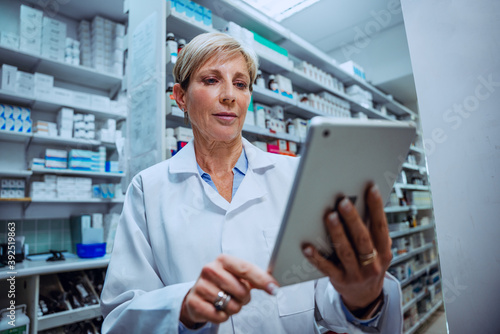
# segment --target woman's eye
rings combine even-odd
[[[235,84],[238,88],[242,89],[246,89],[248,85],[246,83],[242,82],[238,82]]]
[[[213,84],[217,83],[217,80],[214,78],[207,78],[203,81],[207,84]]]

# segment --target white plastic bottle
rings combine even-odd
[[[173,33],[167,33],[166,44],[166,52],[167,58],[168,58],[170,54],[170,61],[171,63],[175,63],[177,59],[178,53],[178,45],[176,41],[175,42],[175,37]]]
[[[172,128],[166,128],[165,146],[166,148],[166,157],[167,159],[172,157],[173,156],[177,153],[177,140],[174,135],[174,129]]]
[[[275,75],[270,75],[269,77],[268,88],[273,91],[278,92],[279,92],[279,87],[277,81],[276,83],[276,79]]]
[[[16,306],[14,310],[10,310],[7,308],[0,310],[0,333],[29,333],[30,320],[26,313],[26,306],[27,305],[24,304]],[[13,317],[15,320],[15,327],[8,323],[12,321]]]
[[[265,88],[265,81],[262,75],[262,71],[260,70],[258,70],[256,79],[255,84],[255,85],[260,87]]]

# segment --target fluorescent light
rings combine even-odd
[[[274,19],[279,22],[288,17],[310,6],[320,0],[254,0],[242,0],[257,9],[266,15]]]

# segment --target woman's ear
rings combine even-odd
[[[177,104],[180,109],[185,110],[186,108],[186,104],[185,99],[186,101],[186,96],[185,91],[184,91],[179,83],[176,83],[173,88],[173,94]]]

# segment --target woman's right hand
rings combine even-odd
[[[209,322],[216,323],[221,323],[225,321],[232,315],[237,313],[241,310],[242,306],[250,302],[250,290],[254,288],[263,290],[270,294],[276,295],[278,287],[276,280],[268,273],[250,263],[232,256],[222,254],[218,256],[216,260],[204,266],[198,279],[195,284],[189,291],[183,301],[180,316],[180,320],[187,328],[194,328],[196,324]],[[218,297],[220,291],[230,295],[231,298],[223,310],[217,310],[214,304]]]

